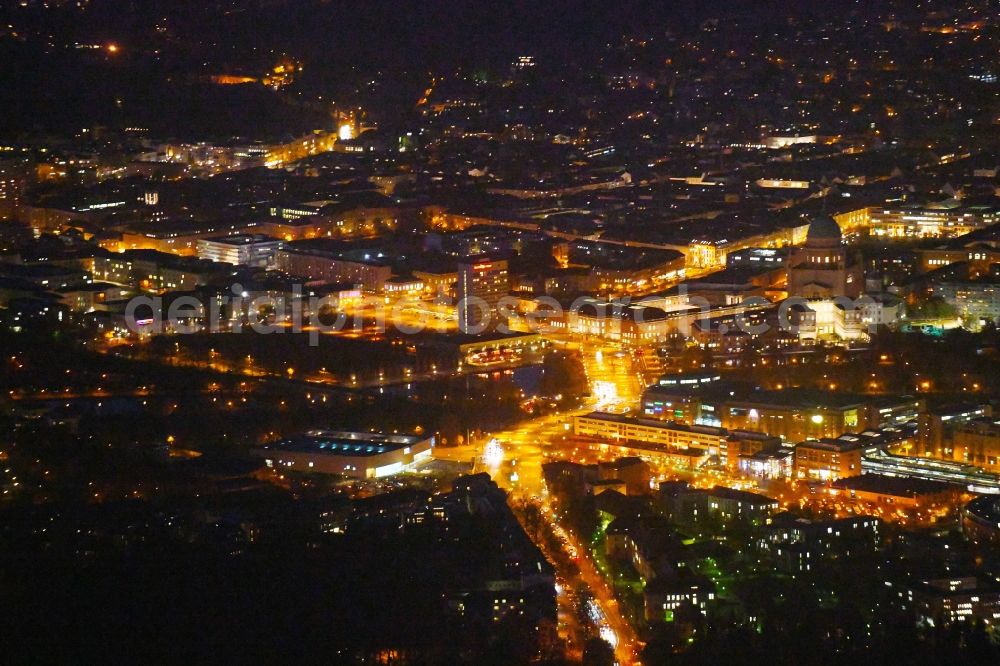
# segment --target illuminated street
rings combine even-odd
[[[10,609],[0,630],[6,663],[315,663],[392,666],[1000,665],[1000,19],[995,0],[842,2],[425,2],[20,0],[0,4],[0,605]]]

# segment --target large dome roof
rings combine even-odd
[[[837,222],[831,217],[827,215],[815,217],[810,223],[807,234],[807,240],[840,241],[842,238],[842,232]]]

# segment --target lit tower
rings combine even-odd
[[[458,263],[458,290],[457,288],[459,330],[463,333],[477,333],[489,328],[494,328],[499,323],[497,307],[501,298],[509,292],[508,264],[506,260],[493,259],[487,256],[478,256],[469,258]]]

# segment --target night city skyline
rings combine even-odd
[[[1000,19],[994,0],[567,2],[402,0],[19,0],[0,4],[0,587],[6,612],[0,635],[7,663],[326,663],[359,665],[996,664],[1000,657]]]

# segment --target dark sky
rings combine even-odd
[[[86,12],[20,7],[18,2],[0,2],[0,25],[13,24],[23,39],[0,40],[0,135],[34,129],[77,127],[93,123],[147,122],[148,110],[170,107],[178,126],[194,124],[207,110],[220,109],[235,115],[256,107],[252,102],[219,100],[190,83],[216,72],[260,74],[285,54],[307,65],[306,90],[338,95],[366,80],[426,82],[428,73],[448,72],[460,67],[503,72],[515,55],[534,55],[542,66],[588,67],[607,45],[625,34],[658,37],[669,31],[680,36],[693,33],[706,18],[733,16],[749,36],[762,24],[789,31],[789,18],[802,23],[817,15],[831,17],[893,4],[912,8],[923,3],[907,0],[561,0],[94,0]],[[234,118],[234,125],[290,127],[285,111],[268,101],[266,117]],[[123,47],[118,56],[66,47],[75,43],[113,43]],[[306,114],[302,123],[315,122]]]

